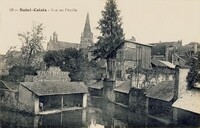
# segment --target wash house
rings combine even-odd
[[[20,86],[19,87],[19,102],[21,105],[21,109],[25,110],[24,111],[32,113],[37,115],[38,114],[46,114],[59,112],[71,109],[76,109],[85,108],[87,105],[87,90],[86,86],[82,83],[76,82],[22,82]]]

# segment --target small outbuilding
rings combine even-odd
[[[91,97],[102,97],[103,91],[103,80],[99,80],[101,81],[97,81],[90,85],[88,87],[89,92]]]
[[[147,105],[146,109],[147,114],[154,118],[158,119],[164,123],[171,123],[171,122],[173,118],[173,112],[172,105],[174,101],[174,81],[163,81],[157,84],[158,85],[153,86],[145,92],[147,98],[146,105]],[[152,115],[154,116],[151,116]]]
[[[60,81],[61,82],[55,81],[57,82],[49,81],[38,81],[34,82],[21,82],[20,86],[19,87],[19,99],[20,109],[30,113],[32,113],[36,115],[39,114],[47,114],[61,112],[66,110],[77,109],[85,108],[87,105],[87,87],[81,82],[70,82],[64,81],[66,82]]]
[[[130,83],[131,82],[125,82],[127,81],[123,82],[118,86],[114,89],[115,95],[115,103],[116,103],[123,106],[128,107],[129,105],[129,93],[131,88]]]

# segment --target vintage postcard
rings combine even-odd
[[[200,0],[105,0],[9,0],[0,0],[0,128],[11,128],[15,127],[30,128],[62,128],[122,128],[145,127],[200,127],[200,66],[199,62],[200,48]]]

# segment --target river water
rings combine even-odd
[[[59,127],[68,128],[122,128],[143,127],[169,127],[173,126],[172,124],[168,124],[157,121],[157,120],[138,113],[130,112],[128,109],[112,103],[103,101],[103,100],[96,98],[94,99],[90,99],[87,108],[82,110],[78,110],[68,111],[56,114],[47,115],[41,116],[36,116],[14,112],[1,108],[0,111],[0,128],[61,128]]]

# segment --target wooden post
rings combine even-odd
[[[63,95],[61,95],[61,109],[63,109]]]
[[[83,108],[85,108],[87,107],[87,93],[86,93],[84,94],[83,95],[83,106],[82,104]]]

